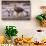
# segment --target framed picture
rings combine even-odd
[[[16,1],[18,0],[13,1],[15,0],[11,1],[5,1],[3,0],[2,3],[2,20],[30,20],[31,10],[31,6],[30,1],[18,1],[20,0]]]

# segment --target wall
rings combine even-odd
[[[21,36],[23,34],[25,36],[32,36],[30,35],[35,33],[36,35],[36,30],[38,29],[42,29],[46,30],[45,28],[39,26],[35,19],[35,17],[36,15],[41,13],[40,8],[40,6],[45,5],[46,5],[46,0],[31,0],[31,20],[27,21],[22,21],[24,20],[21,21],[17,20],[19,21],[15,20],[11,21],[13,20],[10,21],[6,20],[5,21],[1,20],[1,0],[0,1],[0,34],[4,34],[4,30],[6,25],[15,25],[17,27],[18,31],[19,31],[18,36]]]

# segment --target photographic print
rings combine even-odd
[[[30,14],[31,10],[31,6],[30,1],[19,1],[15,0],[17,1],[2,1],[2,19],[5,20],[30,20],[30,18],[31,12]]]

